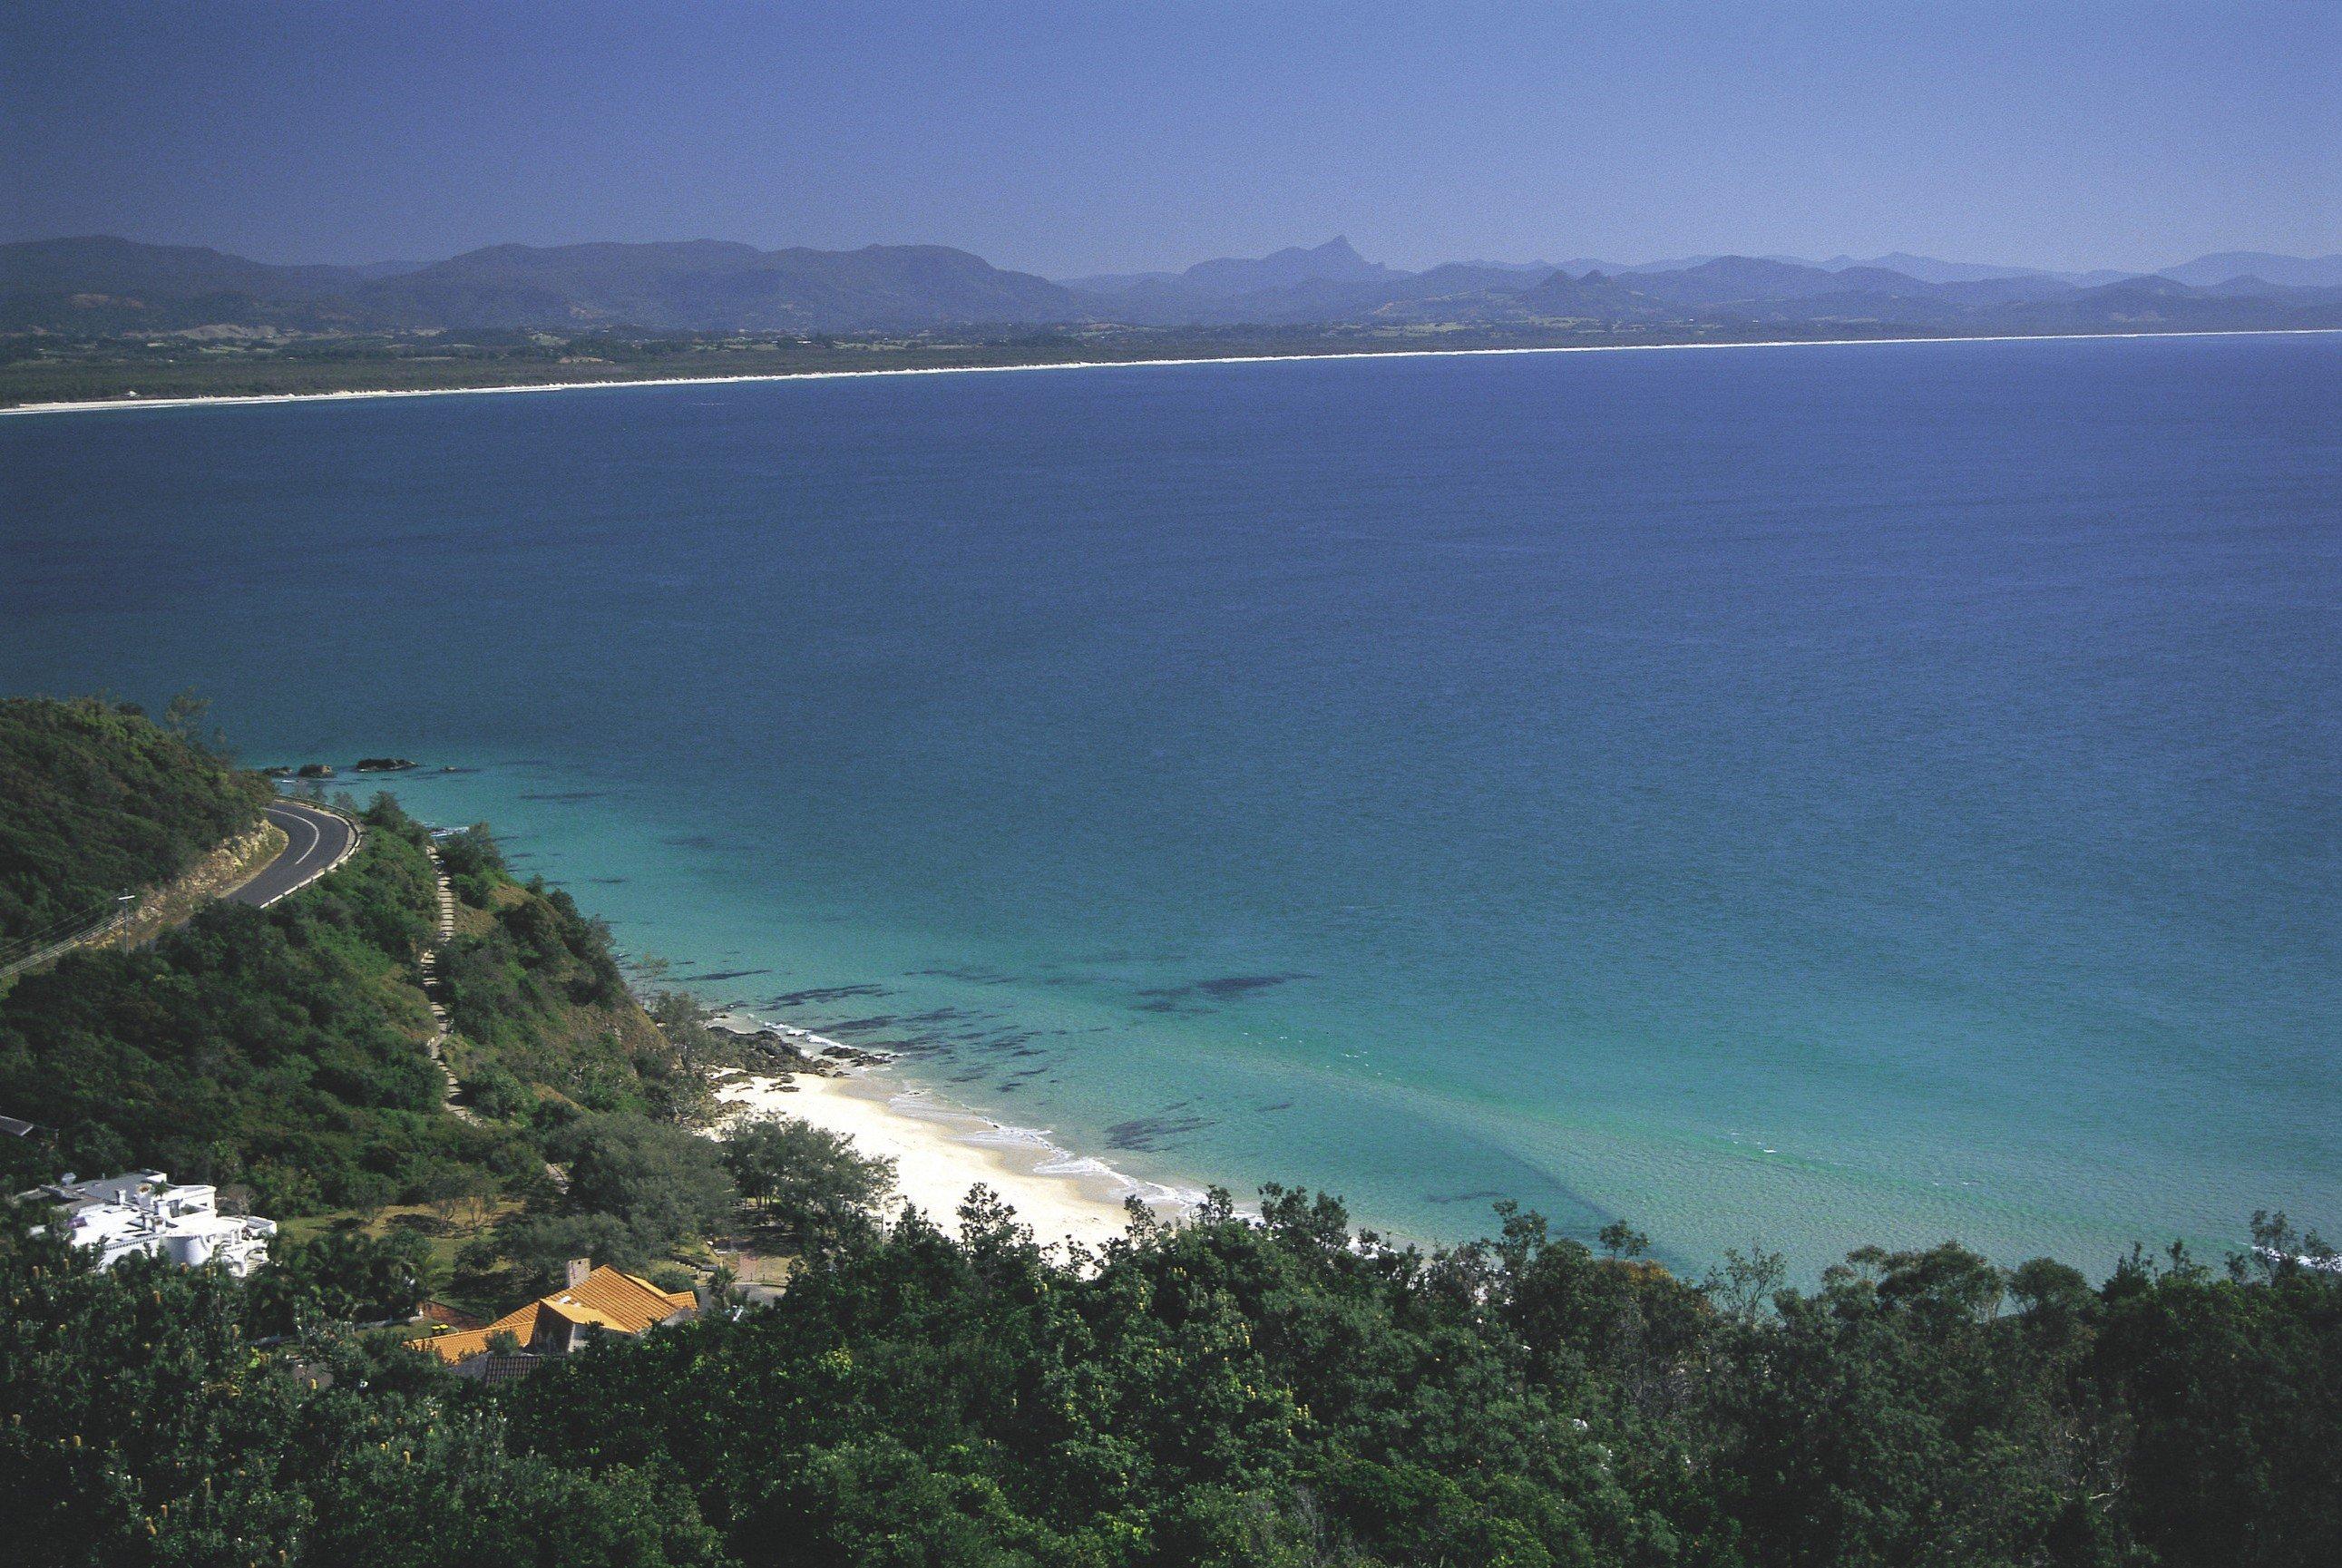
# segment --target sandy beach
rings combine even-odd
[[[985,1184],[1002,1195],[1044,1244],[1072,1241],[1094,1246],[1125,1232],[1125,1202],[1136,1195],[1163,1218],[1171,1218],[1191,1204],[1194,1196],[1126,1177],[1101,1162],[1067,1154],[1037,1131],[1007,1126],[947,1103],[879,1069],[865,1068],[836,1076],[726,1074],[718,1079],[716,1094],[733,1112],[715,1131],[716,1136],[739,1119],[771,1114],[789,1116],[849,1137],[863,1153],[892,1159],[896,1166],[897,1208],[907,1202],[947,1229],[956,1226],[956,1213],[971,1186]]]

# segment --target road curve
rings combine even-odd
[[[276,859],[246,884],[226,896],[233,901],[264,907],[302,888],[341,864],[357,847],[358,829],[346,818],[298,802],[281,798],[263,808],[268,818],[287,834],[288,844]]]

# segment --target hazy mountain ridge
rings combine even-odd
[[[105,335],[203,328],[337,333],[447,329],[817,334],[974,326],[1279,326],[1452,323],[1475,325],[1751,323],[1971,332],[2105,329],[2134,325],[2342,325],[2342,260],[2226,252],[2150,275],[2048,273],[1895,254],[1871,261],[1723,255],[1633,265],[1450,263],[1414,273],[1366,260],[1345,237],[1252,258],[1214,258],[1176,273],[1107,275],[1067,284],[997,267],[966,251],[934,245],[873,245],[849,251],[760,248],[728,241],[490,246],[434,263],[360,266],[276,265],[201,247],[158,246],[106,236],[0,245],[0,329]]]
[[[1082,319],[1084,309],[1069,292],[1035,275],[999,269],[966,252],[941,246],[868,246],[856,251],[775,250],[723,241],[489,247],[382,276],[378,268],[279,266],[192,247],[159,247],[104,237],[0,246],[0,326],[110,330],[164,329],[213,322],[270,325],[315,330],[621,326],[689,332],[779,330],[802,333],[962,324],[1060,323]]]
[[[2096,279],[2085,284],[2046,273],[1907,257],[1936,279],[1842,256],[1824,265],[1785,257],[1708,256],[1611,269],[1572,262],[1537,273],[1505,264],[1448,264],[1409,275],[1390,269],[1363,279],[1347,243],[1276,253],[1286,271],[1326,256],[1333,265],[1296,281],[1231,294],[1197,290],[1181,275],[1160,275],[1088,299],[1100,318],[1146,325],[1454,323],[1529,325],[1559,322],[1638,325],[1696,323],[1979,333],[2074,329],[2336,325],[2337,291],[2289,289],[2243,278],[2200,290],[2160,275],[2076,275]]]
[[[125,295],[161,292],[174,298],[221,293],[248,293],[283,299],[306,298],[346,289],[365,280],[365,268],[323,265],[283,265],[255,261],[206,247],[151,245],[112,235],[20,242],[0,247],[0,285],[9,293],[99,293]]]
[[[558,312],[572,325],[603,323],[700,332],[769,329],[815,331],[901,325],[1062,321],[1079,316],[1066,291],[1036,276],[997,269],[967,252],[939,246],[869,246],[847,253],[796,248],[766,252],[731,242],[697,241],[659,245],[590,245],[549,248],[507,245],[470,253],[414,273],[368,285],[356,297],[381,313],[458,326],[527,326]]]
[[[2159,275],[2196,286],[2213,286],[2240,279],[2251,279],[2279,287],[2304,288],[2342,288],[2342,255],[2307,258],[2260,252],[2227,252],[2212,254],[2161,271]]]

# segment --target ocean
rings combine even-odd
[[[0,419],[0,690],[164,700],[195,687],[251,764],[331,762],[389,753],[425,764],[388,786],[430,822],[492,821],[512,854],[706,996],[899,1055],[906,1078],[1150,1181],[1324,1187],[1375,1227],[1430,1243],[1485,1233],[1502,1195],[1580,1236],[1623,1217],[1694,1273],[1735,1247],[1778,1250],[1807,1277],[1852,1246],[1961,1240],[2006,1263],[2045,1253],[2102,1273],[2135,1242],[2232,1247],[2257,1207],[2342,1228],[2342,336],[1863,345],[1131,367],[140,410]]]

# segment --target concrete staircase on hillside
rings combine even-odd
[[[445,1045],[449,1036],[449,1014],[444,1004],[435,948],[423,952],[418,962],[434,1023],[434,1034],[425,1049],[445,1079],[445,1100],[447,1110],[458,1119],[483,1125],[483,1119],[472,1110],[456,1103],[458,1081],[445,1059]],[[455,934],[455,902],[450,880],[445,870],[435,846],[425,845],[433,863],[437,887],[437,941],[443,944],[452,942]]]

